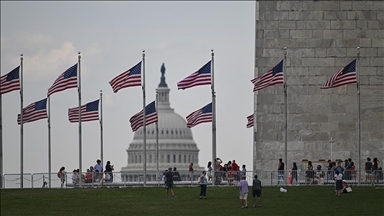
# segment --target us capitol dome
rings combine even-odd
[[[194,175],[199,176],[204,168],[199,166],[199,150],[193,138],[191,129],[187,127],[186,120],[172,109],[170,105],[169,95],[170,91],[165,80],[165,68],[163,64],[161,71],[161,80],[156,90],[158,97],[158,102],[156,107],[158,111],[158,139],[159,161],[159,172],[163,172],[170,167],[176,167],[180,173],[182,180],[188,180],[188,167],[191,162],[195,170]],[[134,133],[134,137],[127,150],[127,166],[121,168],[122,178],[127,181],[140,181],[144,174],[143,139],[144,141],[143,130],[143,126]],[[146,161],[147,173],[147,181],[156,181],[157,172],[156,153],[156,124],[154,123],[146,126],[146,151],[147,157]]]

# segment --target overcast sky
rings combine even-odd
[[[234,159],[252,169],[252,128],[246,128],[246,117],[253,113],[253,87],[250,81],[254,76],[255,2],[190,2],[122,2],[7,2],[1,1],[1,75],[7,73],[20,64],[20,54],[24,53],[24,107],[46,97],[48,89],[59,75],[77,62],[77,51],[82,53],[81,71],[82,104],[99,99],[99,91],[103,89],[104,145],[104,161],[110,160],[116,171],[127,165],[127,149],[134,136],[129,123],[129,118],[143,108],[141,87],[126,88],[114,94],[108,82],[116,76],[141,61],[142,50],[146,50],[146,86],[147,104],[155,99],[155,91],[160,81],[160,67],[163,62],[166,68],[166,82],[171,90],[170,97],[171,107],[183,117],[211,102],[210,86],[200,86],[185,90],[177,90],[176,83],[197,70],[211,59],[211,48],[215,53],[214,71],[217,96],[217,156],[222,158],[224,162]],[[62,165],[69,171],[79,167],[78,124],[71,124],[68,120],[67,109],[78,105],[77,89],[71,89],[51,95],[52,172],[56,172]],[[4,173],[20,173],[20,128],[17,124],[17,115],[20,111],[20,99],[18,90],[2,95],[3,135],[3,151]],[[48,172],[48,132],[46,119],[24,124],[24,173]],[[100,136],[99,123],[94,121],[82,123],[83,169],[95,164],[96,159],[100,158]],[[199,149],[199,165],[205,167],[207,162],[212,159],[212,123],[205,123],[192,128],[193,137]]]

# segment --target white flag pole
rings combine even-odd
[[[47,119],[48,127],[48,164],[49,180],[49,188],[51,188],[51,130],[50,109],[50,97],[49,95],[47,99],[48,105],[48,121]]]
[[[79,122],[78,121],[79,127],[79,169],[80,179],[79,184],[81,187],[82,183],[81,179],[82,171],[82,131],[81,112],[81,63],[81,56],[79,51],[78,53],[78,63],[77,67],[78,71],[78,102]]]
[[[159,139],[158,132],[158,121],[159,121],[158,110],[159,105],[158,104],[158,93],[156,90],[156,114],[158,119],[156,122],[156,178],[158,178],[159,172],[159,142],[158,137]]]
[[[285,176],[287,176],[288,157],[287,156],[287,132],[288,128],[287,121],[287,91],[286,66],[287,49],[288,48],[284,47],[284,55],[283,70],[284,88],[284,105],[285,109],[284,116],[285,124],[284,129],[285,127],[284,134],[284,140],[285,158],[285,165],[284,170]],[[286,180],[288,178],[285,178],[285,179]]]
[[[253,147],[253,168],[254,174],[258,173],[256,171],[258,167],[256,161],[258,160],[257,153],[256,137],[257,129],[257,120],[256,122],[257,114],[257,105],[255,105],[257,101],[258,91],[256,91],[255,93],[254,91],[253,110],[254,117],[253,136],[253,143],[252,141]],[[256,39],[254,41],[254,77],[258,76],[257,75],[256,73],[257,59],[257,46],[256,42],[258,39],[256,38],[257,32],[257,22],[258,18],[257,13],[258,9],[257,7],[258,3],[259,2],[255,1],[255,37]],[[258,68],[257,71],[258,73]]]
[[[23,118],[23,54],[21,54],[20,61],[20,118],[21,122],[20,127],[20,187],[23,188],[23,123],[24,125]]]
[[[358,178],[358,185],[360,185],[361,177],[361,165],[360,167],[361,161],[361,118],[360,120],[361,114],[361,110],[360,91],[360,47],[357,47],[357,60],[358,68],[356,74],[357,72],[357,90],[358,108],[358,167],[359,171]]]
[[[102,90],[100,90],[100,100],[99,107],[100,105],[99,111],[100,109],[99,114],[100,130],[100,155],[101,153],[100,158],[103,163],[104,162],[103,157],[103,153],[104,155],[103,150],[103,115],[102,110],[103,112],[102,94]]]
[[[142,83],[143,101],[143,140],[143,150],[144,154],[143,157],[144,179],[144,188],[146,185],[147,170],[146,167],[146,115],[145,108],[146,104],[145,85],[145,50],[143,50],[142,59]]]
[[[0,189],[4,188],[3,187],[3,137],[2,120],[2,94],[0,94]],[[0,75],[1,77],[1,73],[0,71]]]
[[[216,98],[214,86],[214,51],[212,48],[211,53],[211,84],[212,104],[212,163],[214,172],[215,174],[216,168],[216,144]],[[213,175],[212,184],[215,185],[216,177],[217,176]]]

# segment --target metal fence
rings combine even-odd
[[[258,179],[261,180],[263,186],[312,185],[334,185],[333,171],[323,170],[318,171],[298,170],[297,174],[290,172],[286,173],[273,170],[265,170],[261,171],[248,171],[245,176],[248,183],[251,187],[254,175],[258,175]],[[64,188],[83,187],[123,187],[144,186],[144,174],[138,174],[135,175],[124,172],[113,172],[111,179],[105,179],[104,175],[101,177],[92,176],[92,180],[86,182],[84,178],[80,183],[80,178],[73,180],[73,172],[68,172],[65,176]],[[61,182],[56,173],[51,173],[50,182],[48,173],[24,173],[23,178],[23,188],[43,188],[47,187],[56,188],[61,188]],[[352,171],[343,171],[343,177],[350,185],[358,185],[360,180],[360,185],[384,185],[383,172],[379,171],[372,173],[362,172],[362,176],[359,178],[358,174]],[[215,185],[220,186],[237,186],[240,179],[241,172],[213,172],[216,180]],[[174,179],[175,186],[195,186],[199,185],[198,178],[201,172],[195,172],[191,180],[188,171],[179,171],[180,175],[180,179]],[[3,177],[3,188],[21,188],[21,181],[20,174],[5,174]],[[147,172],[146,181],[146,186],[155,186],[159,187],[164,185],[163,173]],[[212,185],[212,181],[210,178],[207,184]],[[82,173],[82,177],[86,177],[86,173]]]

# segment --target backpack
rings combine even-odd
[[[337,166],[335,170],[338,170],[340,172],[338,173],[343,173],[344,171],[344,170],[341,166]]]
[[[62,173],[59,171],[57,174],[58,178],[61,178],[62,177]]]

